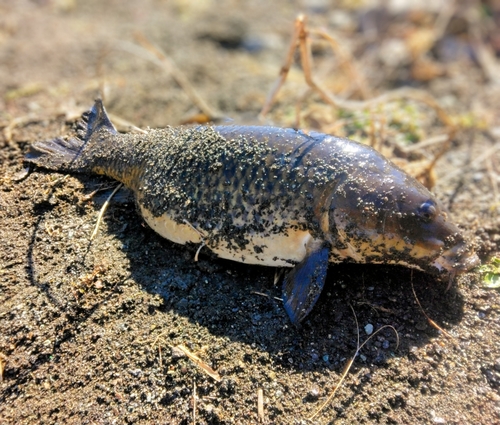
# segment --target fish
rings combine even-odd
[[[283,279],[282,288],[284,307],[292,323],[299,325],[313,309],[324,286],[329,263],[349,262],[404,265],[453,281],[456,276],[477,266],[480,262],[472,247],[433,194],[420,183],[371,147],[351,140],[317,132],[266,126],[172,126],[160,129],[149,129],[142,133],[119,133],[110,120],[101,100],[97,99],[91,110],[83,114],[73,135],[32,143],[24,160],[36,166],[59,172],[101,174],[120,181],[133,191],[140,213],[147,224],[161,236],[175,243],[203,245],[219,257],[247,264],[292,268]]]

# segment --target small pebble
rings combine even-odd
[[[495,362],[494,366],[495,370],[500,372],[500,358],[497,358],[495,361]]]
[[[312,398],[318,398],[319,394],[319,391],[317,387],[313,387],[309,392],[309,396]]]
[[[373,325],[369,323],[370,324],[367,324],[364,328],[365,331],[367,335],[371,335],[373,333],[373,329],[374,329]]]
[[[129,373],[134,376],[137,377],[141,377],[143,373],[141,369],[133,369],[129,370]]]
[[[172,359],[177,359],[181,358],[186,357],[186,353],[177,347],[172,347],[171,352]]]
[[[422,331],[426,330],[427,328],[427,323],[424,321],[419,321],[415,326],[416,329]]]

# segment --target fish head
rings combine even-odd
[[[332,202],[330,212],[331,233],[336,234],[337,248],[331,252],[340,257],[349,257],[358,262],[392,264],[400,264],[430,273],[449,277],[451,283],[455,276],[479,265],[479,259],[456,225],[451,222],[447,213],[438,200],[421,184],[395,166],[382,178],[374,173],[358,176],[338,187]]]

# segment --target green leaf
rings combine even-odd
[[[496,289],[500,288],[500,257],[492,257],[489,263],[482,265],[479,269],[482,279],[483,287],[491,289]]]

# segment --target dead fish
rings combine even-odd
[[[451,223],[436,198],[422,185],[373,149],[357,142],[320,133],[261,126],[221,126],[173,127],[149,130],[144,134],[119,134],[109,119],[101,101],[97,100],[91,110],[84,115],[75,136],[33,143],[26,157],[27,161],[44,168],[65,172],[104,174],[122,182],[134,192],[143,218],[160,235],[179,244],[203,244],[220,257],[244,263],[293,268],[284,279],[282,290],[285,308],[293,324],[302,321],[314,306],[323,288],[329,262],[336,263],[346,261],[361,263],[399,264],[453,279],[456,275],[479,265],[479,260],[456,226]]]

